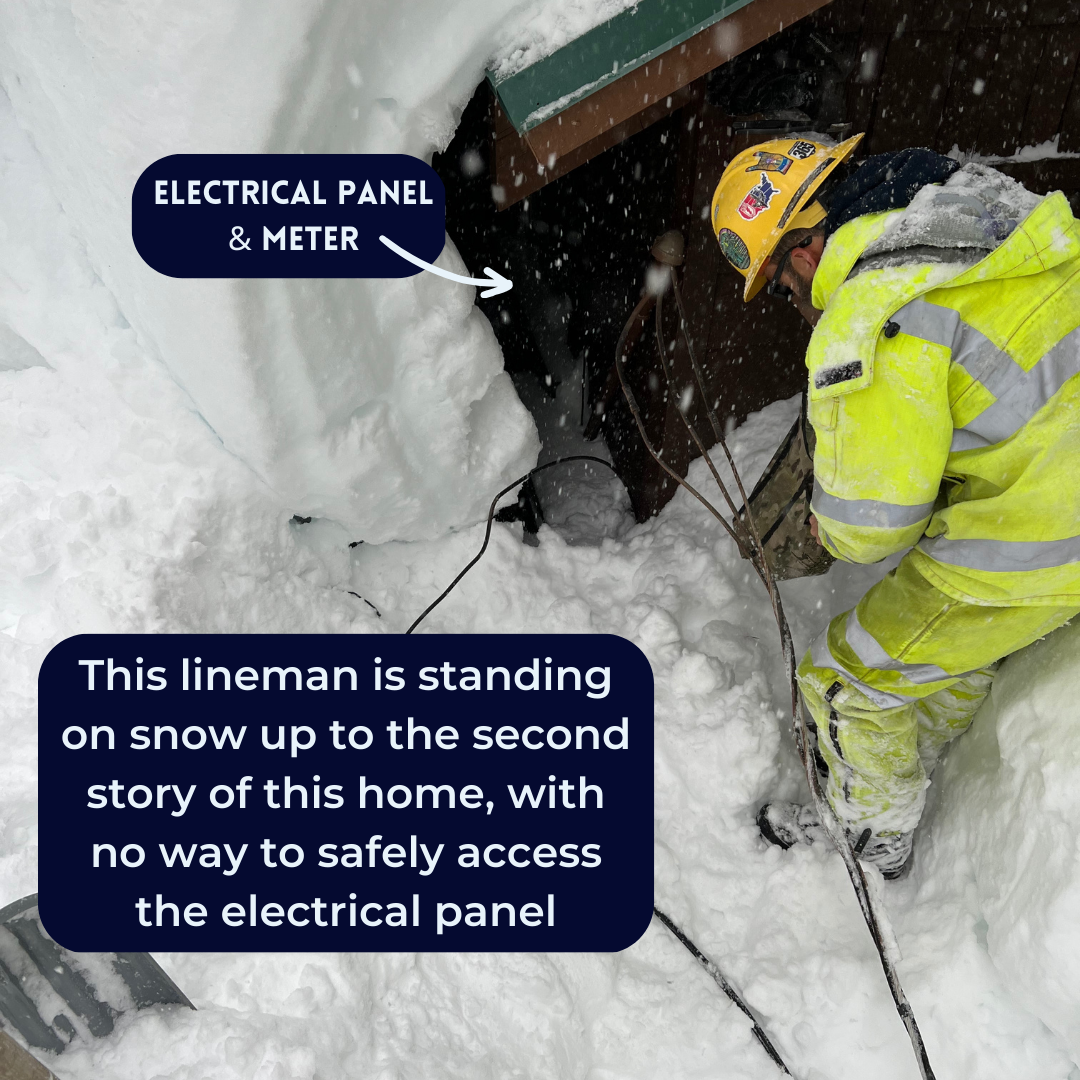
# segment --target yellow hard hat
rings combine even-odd
[[[825,179],[850,156],[863,137],[861,133],[833,146],[794,135],[753,146],[737,155],[724,171],[714,193],[711,206],[712,227],[725,257],[746,279],[744,301],[752,299],[767,282],[762,270],[783,234],[791,229],[813,227],[826,217],[826,209],[812,197]]]

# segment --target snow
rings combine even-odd
[[[611,79],[614,73],[605,73],[601,78],[584,84],[529,113],[522,124],[524,128],[529,129],[539,125],[548,119],[563,111],[572,104],[588,95]]]
[[[76,224],[76,237],[106,288],[119,299],[144,353],[163,362],[226,448],[253,469],[297,514],[334,517],[361,540],[432,537],[480,516],[484,492],[521,474],[535,459],[537,444],[531,420],[515,399],[492,330],[472,304],[472,292],[423,274],[391,284],[370,280],[266,281],[171,280],[143,265],[130,241],[128,208],[133,182],[148,164],[166,154],[192,152],[410,153],[425,158],[450,139],[459,109],[472,93],[507,12],[481,3],[433,4],[402,19],[397,5],[297,2],[148,4],[80,3],[67,12],[27,1],[0,10],[0,67],[17,122],[30,133],[55,199]],[[467,270],[449,242],[438,264],[459,274]]]
[[[989,165],[1012,162],[1028,162],[1052,159],[1067,159],[1080,157],[1080,153],[1059,150],[1060,135],[1056,135],[1050,139],[1040,143],[1017,148],[1012,155],[1005,156],[997,155],[983,155],[961,151],[956,143],[947,155],[963,164],[974,162]]]
[[[637,0],[556,0],[548,3],[538,2],[531,4],[514,25],[502,34],[490,68],[497,80],[501,81],[542,60],[560,48],[624,11],[637,5]]]
[[[970,162],[961,166],[942,185],[928,185],[916,193],[909,206],[889,219],[881,236],[866,247],[867,256],[924,245],[936,248],[973,248],[985,251],[994,249],[1038,206],[1043,198],[1028,191],[1019,182],[983,164]]]
[[[469,290],[425,276],[398,282],[177,282],[155,277],[129,250],[126,202],[134,176],[155,156],[186,151],[403,151],[425,156],[449,139],[456,115],[498,46],[556,41],[560,20],[588,5],[413,4],[313,2],[53,5],[12,0],[0,12],[0,438],[0,651],[4,752],[0,762],[0,905],[34,890],[37,877],[35,674],[50,646],[75,632],[401,632],[478,550],[490,495],[533,462],[538,441]],[[766,796],[800,797],[802,781],[787,728],[786,689],[774,625],[760,587],[709,514],[681,491],[658,518],[635,526],[606,478],[558,499],[535,548],[521,543],[520,526],[495,526],[488,555],[424,624],[425,632],[615,632],[645,649],[656,672],[656,899],[743,992],[799,1077],[914,1077],[916,1067],[838,858],[823,848],[781,852],[759,841],[752,815]],[[199,1008],[126,1012],[109,1038],[78,1042],[50,1065],[66,1080],[313,1080],[320,1078],[775,1077],[742,1016],[674,939],[655,923],[635,946],[618,955],[166,954],[158,958]],[[880,888],[901,956],[900,971],[940,1077],[1064,1080],[1077,1075],[1080,941],[1075,925],[1080,807],[1075,626],[1006,661],[990,701],[936,776],[911,877]],[[836,565],[828,575],[783,586],[798,649],[889,569]],[[772,404],[735,433],[732,447],[750,485],[794,417],[796,401]],[[573,359],[564,355],[552,424],[538,408],[548,454],[577,448],[572,432],[557,440],[557,418],[572,407]],[[701,461],[689,479],[712,490]],[[441,263],[461,268],[449,245]]]
[[[1076,826],[1080,813],[1076,782],[1080,767],[1080,729],[1076,725],[1077,657],[1080,653],[1079,622],[1062,629],[1009,660],[996,681],[992,698],[969,737],[959,743],[943,770],[940,817],[944,826],[935,832],[931,869],[953,864],[973,892],[974,910],[982,915],[986,952],[1023,1004],[1066,1040],[1074,1060],[1080,1059],[1080,1025],[1076,1004],[1080,999],[1080,933],[1075,916],[1080,907],[1080,842]]]

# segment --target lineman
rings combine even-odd
[[[923,149],[871,157],[856,169],[848,162],[862,135],[837,145],[792,136],[743,151],[724,171],[712,200],[712,223],[723,253],[746,280],[746,301],[762,288],[791,298],[815,328],[808,347],[809,417],[817,437],[812,505],[817,539],[838,559],[869,564],[910,548],[897,567],[816,637],[797,672],[816,731],[819,770],[827,769],[826,796],[864,859],[892,878],[906,870],[931,771],[945,744],[964,731],[990,688],[997,661],[1055,629],[1080,611],[1080,229],[1060,191],[1040,199],[993,169],[956,163]],[[785,847],[815,839],[821,828],[810,808],[774,802],[763,807],[757,820],[766,838]]]

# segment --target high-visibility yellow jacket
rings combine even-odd
[[[858,218],[838,230],[829,241],[813,281],[813,303],[824,311],[808,346],[809,417],[817,436],[813,505],[825,546],[840,559],[869,564],[910,546],[914,567],[947,595],[976,605],[1066,605],[1080,602],[1080,256],[1080,229],[1062,193],[1041,200],[1003,243],[975,264],[914,262],[851,274],[867,246],[880,238],[897,211]]]

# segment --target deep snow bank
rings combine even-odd
[[[1080,620],[1009,658],[1002,666],[989,699],[965,737],[952,750],[938,781],[943,795],[936,817],[930,873],[950,867],[970,887],[974,922],[991,959],[1016,997],[1067,1041],[1075,1060],[1080,1060]]]
[[[334,517],[367,541],[434,536],[480,516],[491,491],[532,464],[538,447],[531,420],[516,399],[491,330],[473,306],[473,290],[425,276],[400,281],[180,281],[164,278],[141,263],[129,239],[129,200],[133,182],[151,160],[180,152],[402,152],[424,157],[446,142],[488,59],[521,37],[531,48],[583,21],[580,0],[551,6],[432,2],[398,3],[297,0],[117,4],[88,1],[70,5],[17,0],[0,6],[0,75],[21,126],[33,135],[57,197],[72,218],[94,266],[148,351],[163,360],[227,448],[255,469],[296,512]],[[464,270],[450,242],[441,263]]]

